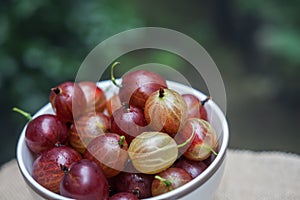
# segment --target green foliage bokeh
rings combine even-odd
[[[33,113],[48,102],[49,89],[63,81],[73,80],[80,65],[87,54],[98,44],[110,36],[132,28],[147,26],[165,27],[183,32],[196,40],[205,47],[212,56],[217,64],[230,94],[229,99],[232,103],[228,105],[231,110],[228,114],[235,120],[240,113],[239,106],[244,107],[251,98],[245,98],[243,94],[247,93],[255,100],[262,103],[273,102],[279,104],[285,115],[291,107],[294,114],[299,115],[299,109],[294,109],[300,100],[300,83],[298,79],[300,72],[300,26],[299,1],[281,1],[277,0],[255,1],[230,0],[177,2],[173,1],[103,1],[91,0],[87,1],[75,0],[33,0],[29,1],[21,0],[2,0],[0,4],[0,84],[1,98],[0,102],[1,118],[1,142],[0,149],[1,153],[0,164],[15,156],[15,146],[20,132],[26,121],[11,110],[12,106],[17,106]],[[173,66],[182,71],[186,69],[183,62],[166,53],[153,53],[151,59]],[[262,148],[264,147],[244,143],[238,140],[232,140],[231,146],[236,147]],[[245,113],[244,121],[232,131],[239,132],[250,117]],[[279,149],[297,151],[287,143]]]

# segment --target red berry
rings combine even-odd
[[[188,159],[184,157],[182,157],[175,163],[175,167],[181,168],[185,170],[192,178],[194,178],[201,174],[207,167],[207,165],[202,161],[193,161]]]
[[[161,88],[157,91],[152,93],[147,100],[144,108],[145,118],[150,127],[154,130],[168,133],[173,138],[184,124],[188,116],[187,110],[187,106],[183,98],[179,93],[174,90],[170,89],[165,89]]]
[[[53,147],[57,145],[64,144],[67,142],[68,138],[68,130],[67,126],[54,115],[50,114],[45,114],[37,117],[33,119],[28,123],[25,134],[25,140],[28,147],[33,152],[38,154]]]
[[[192,177],[184,170],[180,168],[178,168],[172,167],[174,168],[169,168],[155,176],[155,178],[152,183],[152,195],[155,196],[171,191],[187,183],[192,180]]]
[[[208,121],[207,112],[204,106],[206,102],[211,98],[209,97],[203,101],[200,101],[199,98],[192,94],[183,94],[182,96],[184,99],[187,105],[188,117],[191,118],[199,118]]]
[[[185,157],[191,160],[197,161],[201,161],[207,159],[212,153],[216,154],[215,150],[217,149],[218,145],[217,135],[216,135],[215,131],[211,125],[211,124],[204,120],[197,118],[191,118],[187,120],[187,121],[179,135],[182,137],[187,138],[194,132],[194,136],[193,139],[187,149],[185,148],[184,147],[185,152],[183,154]],[[182,151],[182,149],[179,150]]]
[[[69,141],[72,147],[82,154],[85,152],[87,146],[92,140],[98,136],[107,132],[110,126],[109,119],[107,116],[102,113],[97,112],[91,112],[84,115],[83,115],[74,121],[74,124],[71,125],[70,130],[70,134]]]
[[[121,172],[124,168],[127,163],[128,155],[127,150],[128,146],[124,136],[120,136],[114,133],[105,133],[93,139],[88,145],[85,153],[84,158],[94,161],[97,165],[101,167],[105,174],[107,178],[115,176]]]
[[[70,147],[64,146],[60,146],[58,147],[53,147],[53,148],[43,152],[34,162],[33,165],[32,177],[40,184],[52,192],[59,193],[60,182],[64,175],[64,173],[60,167],[63,166],[70,167],[71,164],[82,159],[81,155],[76,151]]]
[[[118,192],[127,192],[135,194],[138,198],[147,198],[151,197],[151,185],[154,177],[155,176],[141,173],[132,173],[122,172],[116,176],[112,178],[111,183],[113,191]]]
[[[84,113],[86,108],[87,104],[84,94],[82,90],[78,84],[73,82],[65,82],[51,89],[50,97],[50,101],[53,109],[56,114],[62,121],[72,123],[74,119],[78,118],[78,117]]]
[[[125,74],[122,78],[122,82],[120,86],[115,83],[115,79],[113,76],[113,71],[115,67],[116,66],[121,63],[115,62],[111,69],[111,79],[115,85],[119,86],[120,87],[119,94],[120,99],[122,103],[126,103],[133,106],[140,108],[144,108],[145,103],[149,96],[154,92],[160,89],[161,88],[167,88],[166,80],[163,77],[156,73],[150,71],[144,70],[139,70]]]
[[[129,145],[133,139],[137,136],[148,129],[146,128],[147,123],[145,119],[143,110],[136,107],[130,106],[122,106],[122,107],[116,110],[111,117],[111,131],[120,135],[124,135],[126,137],[126,141],[127,141]]]
[[[86,159],[83,159],[79,161],[72,164],[69,169],[65,171],[65,174],[60,184],[60,194],[64,196],[80,200],[107,200],[109,196],[109,191],[108,182],[101,168],[100,168],[93,162]]]

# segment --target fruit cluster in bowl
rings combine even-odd
[[[51,89],[50,96],[50,102],[28,122],[19,141],[26,145],[18,145],[18,162],[25,179],[38,193],[46,197],[58,197],[51,193],[64,197],[79,199],[136,199],[156,197],[173,191],[187,184],[198,177],[210,167],[220,150],[219,139],[205,105],[211,101],[209,97],[201,96],[176,90],[172,85],[176,84],[168,81],[154,72],[143,70],[128,73],[119,80],[115,79],[112,73],[112,80],[98,83],[91,82],[65,82]],[[30,151],[30,155],[20,152],[26,148]],[[112,65],[112,72],[117,64]],[[23,111],[16,110],[26,115]]]

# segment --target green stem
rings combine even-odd
[[[120,135],[120,139],[119,144],[121,148],[124,144],[125,140],[125,136],[123,134],[121,137]]]
[[[178,149],[179,148],[183,147],[189,143],[190,143],[193,138],[195,134],[195,129],[193,124],[191,123],[193,130],[192,134],[191,135],[184,143],[177,145]]]
[[[32,118],[31,114],[22,110],[18,108],[14,107],[12,110],[19,113],[25,117],[30,121]]]
[[[168,187],[169,191],[173,190],[172,183],[172,182],[168,180],[157,175],[153,178],[155,178],[161,181],[162,182]]]
[[[203,144],[202,147],[210,151],[216,156],[219,154],[211,147]]]
[[[120,62],[114,62],[111,68],[110,74],[111,76],[111,80],[114,85],[120,88],[122,86],[118,84],[117,84],[116,80],[114,76],[114,69],[118,64],[119,66]]]

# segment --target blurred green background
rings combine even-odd
[[[239,0],[193,1],[177,2],[168,0],[162,1],[102,1],[92,0],[88,1],[72,0],[61,1],[57,0],[1,0],[0,5],[0,86],[1,94],[0,107],[1,111],[0,156],[0,165],[15,157],[15,150],[18,137],[26,121],[21,115],[12,112],[12,107],[16,106],[33,113],[48,102],[49,88],[67,80],[73,80],[82,61],[92,49],[102,41],[115,34],[133,28],[148,26],[163,27],[176,30],[189,36],[201,44],[214,60],[220,71],[225,84],[227,95],[227,117],[229,122],[231,135],[230,142],[230,148],[258,150],[270,150],[300,153],[299,143],[300,117],[300,11],[300,1],[292,0],[288,1],[274,0],[260,1],[256,0],[248,1]],[[165,52],[153,52],[149,51],[140,56],[130,56],[124,59],[124,66],[139,63],[156,62],[175,67],[180,71],[187,71],[186,63],[172,55]],[[103,78],[108,78],[108,73]]]

